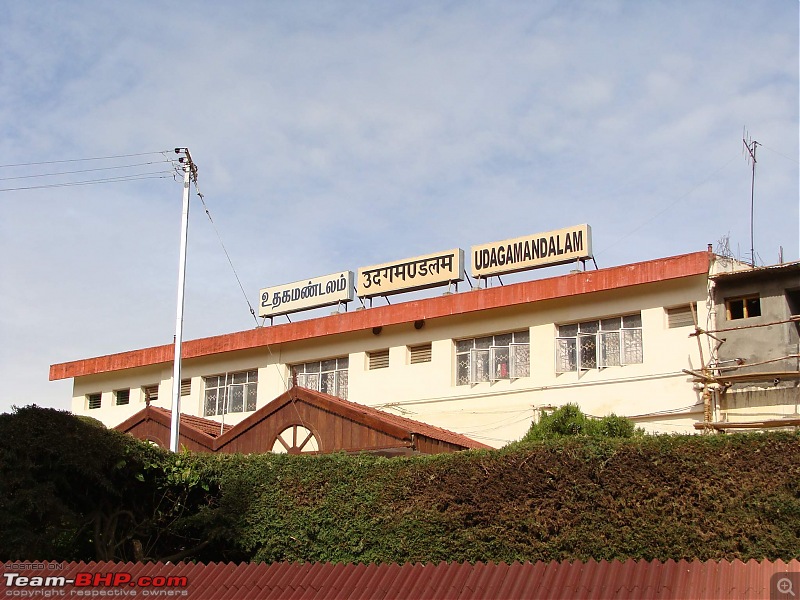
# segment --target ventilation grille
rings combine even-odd
[[[181,387],[180,396],[187,396],[191,394],[191,379],[181,379]]]
[[[86,395],[87,401],[88,409],[99,409],[101,405],[101,393],[94,393]]]
[[[696,310],[696,305],[688,305],[666,309],[667,315],[668,328],[690,327],[694,327],[693,308]]]
[[[371,370],[385,368],[389,367],[389,349],[369,353],[369,369]]]
[[[431,362],[432,358],[432,347],[431,342],[427,344],[409,347],[410,357],[410,363],[413,364]]]

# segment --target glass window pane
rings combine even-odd
[[[474,345],[474,340],[470,339],[471,340],[462,340],[456,341],[456,352],[459,353],[468,352]]]
[[[597,368],[597,339],[595,335],[579,335],[580,349],[580,370]]]
[[[234,373],[230,374],[230,384],[242,384],[247,382],[247,372],[241,372],[239,373]]]
[[[556,340],[556,371],[560,373],[577,370],[576,347],[577,347],[576,338],[572,337],[570,338],[560,338]]]
[[[753,298],[748,298],[745,300],[747,317],[750,318],[754,317],[761,316],[760,303],[760,297],[755,297]]]
[[[228,387],[228,406],[226,412],[236,413],[239,412],[243,412],[244,387],[243,385],[235,384]]]
[[[337,359],[337,369],[347,369],[349,366],[349,357],[342,357]]]
[[[331,395],[335,395],[336,390],[335,385],[335,372],[331,371],[332,372],[326,372],[321,374],[320,383],[320,387],[319,392],[326,393]]]
[[[530,334],[529,330],[522,331],[516,332],[513,334],[513,339],[514,343],[529,343],[530,339],[529,340]]]
[[[601,320],[600,325],[600,329],[604,331],[615,331],[620,329],[621,317],[610,318]]]
[[[470,354],[468,353],[458,354],[456,358],[457,363],[456,374],[456,385],[468,385],[470,382]]]
[[[487,337],[477,338],[473,341],[475,341],[475,348],[483,349],[487,349],[492,346],[493,340],[493,336],[489,336]]]
[[[502,346],[500,347],[494,347],[490,349],[491,371],[491,380],[507,379],[510,378],[509,355],[509,350],[507,346]]]
[[[590,321],[588,322],[584,322],[579,324],[579,329],[580,333],[587,333],[591,334],[596,333],[599,329],[599,321]]]
[[[341,370],[336,372],[337,386],[337,391],[336,395],[340,398],[347,400],[348,396],[348,370]]]
[[[623,354],[622,359],[625,364],[641,364],[643,360],[642,333],[641,329],[622,330],[622,343],[623,347],[622,352]]]
[[[515,344],[510,347],[510,376],[513,378],[525,377],[529,376],[530,358],[530,346],[527,344]]]
[[[642,328],[641,313],[631,315],[623,316],[622,319],[623,323],[623,327],[628,328]]]
[[[257,385],[253,383],[246,386],[246,411],[255,411],[257,403]]]
[[[258,380],[258,371],[256,370],[252,370],[247,373],[249,383],[250,382],[257,382]]]
[[[620,366],[620,350],[619,333],[614,331],[600,333],[600,367]]]
[[[205,393],[204,414],[206,416],[212,416],[217,414],[217,410],[218,390],[216,387],[211,389],[207,389]]]
[[[559,337],[573,337],[577,336],[578,332],[578,324],[570,324],[568,325],[562,325],[558,327]]]
[[[473,349],[471,352],[471,382],[489,382],[489,349]]]
[[[335,371],[337,363],[336,359],[329,359],[321,362],[321,371],[324,372]]]
[[[306,363],[305,366],[305,372],[308,373],[319,373],[320,371],[320,363],[318,362],[314,362],[312,363]]]
[[[503,334],[494,336],[494,341],[493,346],[508,346],[512,341],[512,334]]]

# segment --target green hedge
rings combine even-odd
[[[800,435],[787,433],[699,436],[637,436],[629,439],[574,437],[519,442],[501,450],[389,459],[366,455],[333,454],[324,456],[171,454],[59,412],[30,407],[0,418],[0,560],[32,559],[69,560],[137,560],[398,562],[626,559],[799,559],[800,553]]]

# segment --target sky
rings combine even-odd
[[[163,2],[5,2],[0,9],[0,343],[0,413],[29,403],[69,410],[72,381],[48,381],[50,364],[171,343],[175,329],[182,186],[174,177],[174,147],[190,148],[205,206],[192,188],[184,318],[184,340],[250,329],[259,323],[250,313],[262,288],[414,256],[476,245],[587,223],[592,227],[595,259],[600,268],[727,246],[740,259],[750,260],[751,164],[746,159],[742,137],[756,142],[753,237],[758,265],[798,259],[799,14],[796,0],[601,1],[269,1],[165,3]],[[516,275],[517,280],[559,275],[570,267],[557,267]]]

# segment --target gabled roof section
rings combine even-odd
[[[220,423],[210,420],[182,413],[180,417],[180,435],[188,438],[206,448],[213,450],[215,438],[220,435]],[[150,405],[118,425],[114,429],[124,432],[128,432],[141,423],[148,421],[152,421],[161,425],[168,430],[171,428],[171,411]],[[225,425],[222,431],[228,431],[232,425]]]
[[[513,306],[522,304],[569,297],[694,276],[707,276],[713,253],[704,251],[632,264],[459,293],[267,327],[184,342],[182,352],[184,360],[228,352],[258,348],[282,343],[371,329],[380,326],[386,326]],[[174,344],[165,345],[51,365],[50,381],[173,362]]]
[[[374,408],[352,402],[310,389],[294,386],[266,405],[227,431],[215,441],[214,450],[219,449],[238,437],[244,435],[259,423],[266,419],[288,404],[299,401],[331,413],[336,416],[348,419],[366,427],[376,430],[395,438],[412,444],[414,436],[421,436],[465,449],[493,449],[491,447],[454,432],[400,416],[390,414]]]

